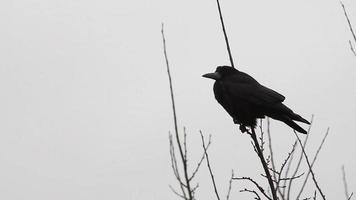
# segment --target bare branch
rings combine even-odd
[[[311,167],[312,168],[316,160],[323,145],[329,133],[329,128],[328,128],[322,140],[321,144],[320,144],[314,157],[312,162]],[[300,190],[298,196],[297,194],[297,199],[299,198],[302,193],[307,182],[309,176],[311,172],[310,170],[309,170],[304,181],[302,186]]]
[[[190,178],[189,179],[190,181],[194,178],[200,167],[202,163],[205,158],[205,152],[203,152],[203,154],[200,160],[197,165],[197,166],[193,172]],[[210,146],[211,142],[210,139],[208,143],[206,146],[206,150],[208,150]]]
[[[196,186],[192,188],[192,193],[195,194],[195,191],[199,188],[199,184],[196,184]],[[194,195],[193,194],[193,196],[194,196]]]
[[[270,171],[274,173],[274,175],[279,175],[280,173],[278,171],[274,170],[271,168],[269,168]],[[278,178],[274,179],[277,180],[277,179]]]
[[[170,149],[171,165],[172,169],[176,178],[179,183],[179,185],[183,194],[184,198],[187,199],[186,193],[184,188],[186,188],[186,186],[182,181],[179,173],[178,166],[176,158],[172,135],[170,132],[169,134]]]
[[[300,145],[302,149],[302,151],[303,153],[309,168],[310,172],[311,172],[314,183],[323,199],[326,200],[325,196],[321,189],[316,180],[315,175],[312,169],[312,167],[310,163],[307,155],[300,139],[297,133],[295,132],[297,131],[293,131],[297,138]]]
[[[186,200],[186,197],[185,196],[180,194],[170,185],[169,186],[169,187],[173,193],[174,193],[178,196],[185,200]]]
[[[231,179],[236,180],[247,180],[254,184],[257,188],[267,199],[272,200],[266,193],[265,191],[256,181],[249,177],[235,177]]]
[[[235,68],[231,52],[229,43],[225,27],[224,23],[221,9],[220,5],[219,0],[217,0],[217,3],[219,14],[220,19],[223,31],[226,44],[228,53],[229,55],[230,62],[232,67]]]
[[[179,137],[178,130],[177,118],[175,106],[174,95],[172,81],[167,53],[166,48],[166,42],[164,32],[164,26],[162,22],[161,32],[162,36],[164,54],[166,63],[168,77],[169,79],[170,90],[172,106],[174,122],[175,133],[176,141],[179,149],[181,160],[182,158],[183,170],[185,179],[185,183],[186,183],[189,200],[193,200],[192,190],[190,186],[190,182],[188,176],[187,162],[186,162],[184,153],[182,147]]]
[[[293,160],[295,151],[291,154],[291,157],[288,162],[287,167],[287,169],[285,171],[284,178],[287,178],[290,170],[291,164]],[[283,183],[283,188],[282,197],[285,198],[286,186],[286,181],[288,180],[284,180]],[[297,141],[297,140],[294,142],[298,144]]]
[[[314,191],[314,195],[313,199],[316,200],[316,191]]]
[[[283,170],[288,161],[291,157],[291,156],[294,152],[296,147],[297,142],[295,142],[292,147],[292,150],[289,152],[287,157],[282,164],[280,169],[278,173],[278,179],[276,179],[277,183],[276,184],[276,188],[278,192],[283,200],[285,199],[284,195],[281,190],[281,187],[279,185],[282,180],[287,180],[286,177],[284,178],[281,177],[282,175]],[[285,188],[285,185],[283,185],[283,188]],[[291,180],[293,179],[288,179]]]
[[[350,49],[353,53],[356,57],[356,52],[351,42],[351,40],[349,40]]]
[[[275,163],[274,158],[272,146],[272,140],[270,130],[270,122],[268,117],[267,119],[267,131],[268,139],[268,143],[270,154],[270,159],[272,166],[273,171],[276,171]],[[275,172],[273,175],[275,180],[277,179],[276,174],[275,176]]]
[[[306,146],[308,139],[310,135],[310,131],[313,124],[314,116],[313,114],[310,121],[310,124],[303,144],[300,144],[301,148],[304,149],[306,148]],[[297,165],[292,175],[292,177],[296,176],[296,174],[297,174],[300,167],[301,162],[303,157],[303,151],[301,151],[300,157],[299,157]],[[290,196],[291,188],[293,180],[292,179],[289,183],[288,187],[287,198],[285,199],[290,199]]]
[[[272,166],[272,171],[274,171],[273,176],[273,177],[276,182],[276,186],[275,186],[282,199],[282,200],[286,199],[284,197],[284,192],[282,193],[280,186],[279,188],[279,183],[281,179],[281,174],[285,164],[293,153],[295,148],[295,145],[293,145],[293,148],[291,153],[289,154],[287,160],[286,158],[284,165],[283,163],[281,169],[277,174],[276,172],[276,170],[274,158],[272,146],[272,139],[270,129],[270,122],[268,117],[267,119],[267,131],[269,147],[270,155],[270,159]],[[278,175],[278,179],[276,175],[276,174]],[[284,187],[283,190],[285,190]]]
[[[201,130],[200,129],[201,141],[202,139],[202,144],[204,151],[206,159],[208,170],[209,168],[209,171],[213,185],[215,194],[218,200],[220,200],[220,199],[217,189],[214,176],[210,165],[209,157],[207,151],[207,149],[205,143],[204,137]],[[211,140],[211,136],[209,136],[209,144]]]
[[[292,147],[292,150],[289,152],[287,157],[282,164],[280,169],[279,174],[281,175],[286,164],[295,150],[297,142],[295,142]]]
[[[254,143],[254,146],[257,152],[257,154],[260,159],[262,165],[270,187],[272,195],[272,199],[274,200],[278,200],[276,190],[274,186],[272,177],[269,171],[269,169],[268,167],[262,151],[261,151],[259,143],[257,139],[255,131],[253,127],[251,127],[252,134],[251,132],[250,135]]]
[[[342,172],[344,187],[346,199],[349,199],[350,196],[348,190],[347,182],[346,178],[346,174],[344,164],[342,167]]]
[[[353,29],[347,13],[344,5],[340,0],[340,2],[344,12],[345,17],[346,17],[350,30],[350,31],[352,34],[354,40],[356,43],[356,37],[355,33]]]
[[[184,135],[183,139],[184,153],[184,161],[187,162],[188,162],[187,159],[187,150],[186,137],[187,139],[186,131],[186,127],[183,127],[183,133],[184,133],[183,137]]]
[[[264,138],[263,123],[262,119],[260,119],[259,127],[260,131],[260,138],[259,136],[260,143],[260,147],[262,152],[264,152],[264,145],[265,143]]]
[[[229,186],[227,195],[226,200],[229,200],[232,186],[232,182],[234,177],[234,172],[232,169],[232,172],[231,177],[229,181]]]
[[[304,175],[304,173],[301,174],[293,177],[290,177],[282,178],[279,180],[292,180],[297,179]]]
[[[252,193],[256,195],[255,199],[257,200],[261,200],[260,196],[259,195],[256,191],[247,189],[247,188],[242,189],[244,190],[240,190],[240,192],[248,192]]]
[[[340,3],[343,9],[345,17],[346,17],[350,31],[353,37],[354,41],[355,43],[356,41],[356,36],[351,24],[350,20],[346,11],[346,9],[343,3],[340,0]],[[349,42],[351,50],[356,57],[356,53],[350,40],[349,41]]]

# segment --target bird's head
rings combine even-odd
[[[234,68],[229,66],[219,66],[215,69],[217,70],[213,73],[208,73],[203,75],[203,77],[208,78],[210,78],[216,80],[220,80],[227,76],[228,76],[235,73],[236,72],[238,71]]]

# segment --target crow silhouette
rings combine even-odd
[[[284,96],[260,84],[253,78],[247,74],[229,66],[218,66],[215,72],[213,73],[204,74],[203,77],[210,78],[215,80],[214,87],[214,94],[216,99],[229,114],[232,117],[235,124],[239,124],[242,132],[246,132],[246,126],[253,128],[255,127],[257,118],[263,118],[267,116],[283,122],[298,132],[306,134],[307,132],[292,120],[310,124],[308,121],[292,111],[292,110],[282,103],[285,99]]]

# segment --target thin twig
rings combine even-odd
[[[287,167],[285,171],[284,177],[287,178],[291,167],[291,164],[293,160],[295,151],[291,154],[291,157],[288,162]],[[284,180],[283,183],[283,188],[282,197],[285,198],[286,186],[287,180]],[[294,142],[298,144],[297,141],[297,140]]]
[[[251,127],[251,131],[250,135],[254,143],[254,146],[257,152],[258,156],[259,157],[267,178],[271,191],[272,195],[272,199],[274,200],[278,200],[275,187],[274,188],[273,180],[268,167],[262,151],[261,152],[260,146],[257,139],[255,131],[253,127]]]
[[[297,131],[293,131],[298,140],[299,143],[302,149],[302,151],[304,155],[306,161],[308,165],[310,172],[311,172],[314,183],[323,199],[326,200],[326,198],[319,185],[316,180],[315,175],[313,171],[307,155],[300,139],[297,133],[295,132]]]
[[[231,179],[230,177],[229,183],[228,192],[227,193],[226,200],[229,200],[231,192],[232,187],[232,183],[234,176],[234,172],[232,169]]]
[[[311,168],[313,167],[316,160],[323,145],[329,133],[329,128],[328,128],[323,138],[321,143],[318,148],[316,153],[311,164]],[[311,172],[310,170],[309,170],[304,181],[302,186],[298,194],[296,199],[298,199],[301,195],[307,182],[309,176]]]
[[[261,145],[260,143],[260,145],[261,151],[264,152],[264,145],[265,143],[264,138],[263,123],[261,122],[263,122],[261,118],[260,121],[259,127],[261,135],[260,137],[259,137]]]
[[[199,186],[198,182],[196,185],[192,190],[193,196],[194,196],[196,190],[197,190]]]
[[[267,119],[267,132],[268,138],[269,148],[271,160],[272,165],[272,169],[275,170],[276,170],[275,165],[273,151],[272,146],[272,142],[270,130],[270,121],[268,117]],[[277,178],[275,177],[274,177],[275,179]]]
[[[217,0],[217,3],[219,14],[220,19],[223,31],[226,44],[228,53],[229,55],[230,62],[232,67],[235,68],[231,52],[229,43],[225,27],[224,23],[221,9],[220,5],[219,0]]]
[[[302,149],[305,149],[307,144],[308,139],[310,135],[310,131],[313,124],[314,116],[313,114],[310,121],[310,124],[308,128],[307,134],[304,140],[304,143],[302,144],[300,144]],[[300,167],[303,156],[303,151],[302,151],[298,160],[297,166],[296,167],[292,175],[293,178],[296,174],[297,174]],[[292,179],[289,183],[287,193],[287,198],[285,199],[290,199],[290,194],[293,180]]]
[[[178,166],[176,158],[172,135],[173,134],[169,133],[170,151],[171,163],[172,169],[177,180],[178,180],[180,188],[181,188],[182,193],[184,197],[184,199],[187,199],[187,196],[184,188],[186,188],[185,184],[182,181],[179,173]]]
[[[184,153],[184,161],[187,162],[187,155],[188,157],[187,152],[187,146],[186,142],[187,136],[186,131],[186,127],[183,127],[183,134],[184,132],[183,139]]]
[[[344,14],[347,20],[350,31],[352,34],[354,41],[355,43],[356,41],[356,37],[355,33],[353,29],[347,13],[346,10],[346,9],[343,3],[340,1],[342,7],[344,12]],[[350,40],[349,41],[349,42],[351,50],[354,54],[356,57],[356,53],[354,49]]]
[[[205,144],[204,137],[201,130],[199,131],[201,136],[202,144],[204,151],[206,159],[207,167],[208,167],[212,182],[214,189],[215,194],[218,200],[220,200],[220,199],[216,185],[214,175],[211,168],[209,158],[207,151],[206,145]],[[209,144],[211,140],[211,135],[209,138]]]
[[[191,191],[190,182],[188,176],[187,162],[186,162],[184,153],[182,147],[179,137],[178,130],[177,119],[175,105],[173,88],[172,84],[172,80],[170,72],[170,70],[167,53],[166,48],[166,42],[164,32],[164,26],[162,22],[161,32],[162,36],[164,54],[166,63],[168,77],[169,79],[170,90],[172,106],[174,122],[175,132],[176,139],[178,146],[180,154],[180,156],[182,160],[184,175],[188,193],[189,200],[193,200],[192,189]]]
[[[280,180],[292,180],[297,179],[304,175],[304,173],[302,173],[296,176],[292,177],[281,178]]]
[[[183,195],[179,194],[179,192],[177,192],[170,184],[169,187],[173,193],[174,193],[178,196],[185,200],[186,200],[186,197]]]
[[[268,117],[267,120],[267,131],[268,139],[268,143],[270,154],[270,160],[272,167],[273,171],[277,171],[276,170],[275,164],[273,151],[272,144],[272,140],[270,130],[270,121]],[[276,173],[273,173],[273,176],[274,180],[277,180]],[[278,189],[277,184],[276,186],[277,190],[279,190],[281,189]],[[280,194],[280,191],[279,192]]]
[[[249,177],[235,177],[231,179],[236,180],[247,180],[254,184],[256,187],[267,199],[272,200],[266,193],[265,191],[256,181]]]
[[[345,8],[344,4],[340,1],[341,4],[346,18],[351,32],[355,42],[356,42],[356,36],[353,29],[347,13]]]
[[[279,185],[281,180],[286,180],[286,176],[285,178],[281,178],[283,170],[291,156],[294,152],[296,147],[297,142],[295,142],[292,147],[292,150],[289,152],[287,157],[282,164],[278,174],[278,177],[276,186],[277,190],[278,191],[280,195],[283,200],[285,199],[283,194],[281,190],[280,191],[280,187]],[[288,179],[291,180],[293,179]]]
[[[316,191],[314,191],[314,195],[313,199],[316,200]]]
[[[351,40],[349,40],[350,49],[354,55],[355,56],[356,56],[356,52],[351,42]]]
[[[345,168],[343,164],[342,168],[342,172],[344,187],[346,199],[349,199],[350,195],[349,195],[347,182],[346,177]]]
[[[194,178],[200,167],[205,158],[205,152],[203,152],[203,154],[200,160],[197,165],[197,166],[193,172],[189,179],[190,181]],[[206,150],[208,150],[210,146],[211,142],[209,140],[209,142],[206,146]]]
[[[244,190],[240,190],[240,192],[248,192],[252,193],[256,195],[255,199],[257,200],[261,200],[260,196],[259,195],[256,191],[247,189],[247,188],[242,189]]]

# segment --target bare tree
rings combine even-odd
[[[253,188],[249,188],[245,186],[238,191],[251,193],[255,199],[281,200],[300,199],[312,199],[316,200],[318,196],[325,200],[326,196],[322,190],[320,185],[317,181],[315,171],[313,167],[329,133],[328,128],[312,160],[310,160],[306,151],[306,147],[313,121],[312,117],[307,136],[302,141],[294,130],[296,139],[292,145],[290,151],[286,152],[286,156],[282,163],[278,164],[275,159],[269,120],[267,117],[267,126],[263,127],[263,120],[260,120],[258,132],[252,127],[247,133],[251,139],[251,143],[264,171],[263,177],[267,180],[268,188],[263,187],[264,184],[259,183],[253,178],[249,176],[235,176],[233,169],[228,184],[228,191],[226,196],[226,200],[230,199],[232,188],[232,184],[235,180],[252,184]],[[187,136],[185,127],[183,130],[183,141],[179,136],[176,110],[174,98],[174,93],[167,53],[166,41],[164,33],[163,23],[161,31],[162,37],[164,54],[169,82],[174,124],[174,134],[169,133],[169,138],[171,162],[171,166],[175,177],[179,185],[180,191],[177,191],[174,187],[170,186],[171,190],[178,196],[186,200],[192,200],[196,199],[196,191],[199,186],[197,182],[193,181],[202,165],[204,159],[208,169],[214,194],[217,200],[221,199],[217,187],[212,168],[212,164],[209,157],[208,149],[211,144],[211,135],[207,141],[200,130],[201,141],[203,152],[194,169],[188,169],[188,163]],[[219,0],[217,0],[217,5],[221,24],[231,65],[235,68],[220,6]],[[311,174],[315,188],[313,193],[309,197],[301,198],[307,182]],[[353,194],[349,195],[347,187],[345,171],[343,167],[343,176],[346,198],[350,200]],[[356,38],[344,6],[341,2],[352,34],[356,42]],[[297,179],[302,181],[299,190],[295,189],[295,184],[293,184]],[[304,160],[308,167],[302,173],[301,164]],[[263,129],[267,129],[268,141],[266,142],[264,136],[265,130]],[[298,191],[295,197],[292,197],[291,190]],[[356,55],[350,40],[351,51]],[[268,142],[268,150],[264,147]],[[178,147],[178,153],[175,152]],[[295,165],[291,164],[296,161]]]

